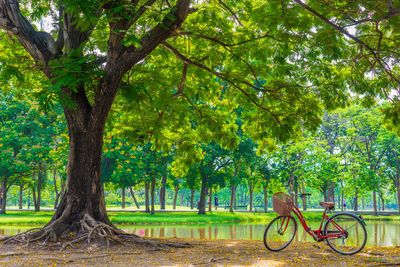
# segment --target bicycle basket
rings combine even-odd
[[[291,196],[287,194],[282,192],[278,192],[273,194],[273,210],[277,213],[282,216],[290,216],[291,211],[294,205],[294,201],[292,197]]]

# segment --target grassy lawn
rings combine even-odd
[[[108,214],[112,223],[120,224],[194,224],[232,222],[268,222],[278,215],[273,212],[265,214],[266,213],[237,212],[231,213],[227,211],[214,211],[205,215],[197,215],[197,212],[164,212],[151,215],[141,212],[123,212],[109,211]],[[50,211],[32,212],[34,211],[9,211],[4,215],[0,215],[0,225],[44,225],[50,220],[54,212]],[[362,217],[368,220],[381,220],[400,221],[400,216],[376,216],[366,215]],[[302,212],[306,220],[320,220],[322,215],[320,212]]]

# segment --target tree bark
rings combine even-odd
[[[160,208],[161,210],[165,210],[165,200],[166,188],[167,174],[164,174],[162,178],[161,184],[160,195]]]
[[[155,213],[155,177],[153,177],[153,179],[151,181],[151,214],[154,215]]]
[[[132,187],[128,188],[130,189],[130,192],[135,204],[138,210],[139,208],[140,210],[140,207],[137,201],[133,191]]]
[[[173,204],[173,208],[175,211],[176,207],[177,198],[179,190],[179,185],[176,185],[174,188],[174,195]]]
[[[19,188],[19,203],[18,201],[19,205],[19,209],[21,210],[23,207],[23,185],[20,185]]]
[[[122,190],[122,199],[121,208],[124,209],[125,209],[126,205],[125,200],[125,188],[123,185]]]
[[[377,206],[376,196],[376,192],[377,191],[373,190],[373,210],[374,208],[373,213],[373,215],[376,216],[378,215]]]
[[[208,200],[208,209],[210,213],[212,210],[212,185],[209,189]]]

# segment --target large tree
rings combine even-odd
[[[0,54],[1,63],[14,68],[0,69],[4,73],[16,73],[19,81],[24,78],[20,76],[21,64],[29,71],[43,74],[36,94],[47,107],[55,98],[62,103],[69,131],[69,156],[67,168],[67,187],[53,218],[43,229],[27,234],[34,239],[56,240],[59,236],[72,232],[80,232],[85,239],[93,229],[99,233],[106,227],[113,234],[123,234],[110,223],[106,213],[103,191],[100,182],[100,171],[104,129],[107,117],[119,88],[123,88],[149,95],[151,107],[157,107],[156,121],[172,114],[184,122],[189,132],[195,119],[199,128],[213,132],[220,132],[221,140],[225,132],[235,132],[235,126],[218,113],[229,113],[240,104],[243,109],[244,129],[265,146],[271,136],[284,140],[300,132],[301,127],[316,129],[322,107],[320,99],[329,107],[345,102],[344,85],[345,79],[338,68],[329,62],[338,58],[338,53],[329,49],[309,49],[309,33],[313,31],[313,25],[298,14],[299,10],[283,10],[291,16],[290,20],[281,19],[280,1],[265,1],[257,0],[241,2],[231,1],[225,5],[221,0],[211,2],[186,0],[166,1],[149,0],[145,1],[103,1],[99,0],[83,1],[74,0],[52,1],[48,6],[49,1],[32,1],[0,0],[0,29],[9,35],[2,37],[0,47],[9,52],[17,39],[29,56],[15,57],[13,61],[4,60]],[[134,84],[143,69],[160,72],[178,68],[182,71],[177,75],[176,69],[169,77],[175,78],[175,87],[148,87],[144,84]],[[56,17],[58,22],[52,34],[40,31],[31,23],[50,17]],[[193,119],[176,115],[183,113],[173,107],[177,105],[186,105],[186,114],[195,114]],[[187,142],[184,133],[179,147],[196,147],[197,142]],[[208,140],[213,136],[203,131]],[[219,103],[224,108],[217,108],[214,103]],[[194,160],[186,156],[187,163]],[[196,12],[185,20],[191,11]],[[23,54],[20,45],[17,52]],[[163,100],[154,101],[153,96]],[[233,143],[229,137],[226,143]]]
[[[39,31],[23,16],[19,2],[15,0],[0,0],[0,28],[16,38],[30,55],[39,69],[59,91],[65,98],[64,111],[69,131],[69,157],[67,175],[67,187],[53,218],[43,229],[30,234],[33,239],[42,236],[47,240],[55,240],[64,233],[83,230],[87,235],[94,228],[103,225],[116,233],[120,232],[110,222],[106,213],[103,191],[100,182],[100,170],[104,128],[107,116],[125,73],[142,60],[162,42],[176,33],[189,11],[190,0],[180,0],[164,14],[159,23],[148,24],[139,44],[124,42],[124,39],[131,28],[155,1],[150,0],[143,3],[139,1],[91,1],[87,3],[76,1],[54,1],[59,10],[57,36],[56,40],[47,32]],[[97,56],[88,60],[87,46],[97,29],[97,34],[108,34],[107,42],[103,44],[107,47],[104,52],[104,57]],[[78,73],[90,76],[90,81],[84,79],[73,73]],[[34,3],[29,7],[29,3],[23,3],[25,8],[35,8]],[[107,29],[101,32],[96,28],[108,25]],[[67,71],[61,70],[67,66],[71,69]],[[95,68],[100,73],[93,73]]]

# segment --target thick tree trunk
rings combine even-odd
[[[355,189],[354,202],[354,211],[358,211],[358,189],[356,185]]]
[[[151,213],[152,215],[155,214],[155,206],[154,208],[155,204],[155,179],[153,176],[153,179],[151,181],[151,193],[150,191],[151,195]]]
[[[19,209],[22,209],[23,207],[23,185],[20,185],[19,188],[19,203],[18,201],[19,205]]]
[[[191,188],[191,194],[190,207],[192,211],[194,208],[194,190],[195,189]]]
[[[179,190],[179,185],[176,185],[174,188],[174,193],[173,204],[173,208],[175,211],[176,207],[177,198]]]
[[[98,222],[111,226],[112,225],[107,216],[103,190],[100,180],[101,152],[102,152],[104,123],[100,123],[99,120],[94,120],[97,125],[91,125],[86,131],[80,130],[82,126],[77,118],[72,118],[67,114],[67,118],[69,130],[69,158],[68,163],[66,188],[64,193],[61,198],[60,203],[52,219],[47,225],[57,236],[69,231],[78,232],[83,231],[82,222],[86,222],[87,225],[93,225]]]
[[[236,187],[237,186],[233,185],[231,187],[231,197],[230,208],[230,212],[233,212],[234,208],[236,208],[236,204],[235,206],[236,200]]]
[[[202,177],[202,182],[201,187],[200,198],[198,207],[199,211],[198,214],[200,215],[204,215],[206,214],[205,210],[205,206],[207,191],[207,186],[206,181],[207,181],[205,177]]]
[[[132,187],[130,187],[130,193],[132,197],[137,208],[138,209],[140,209],[140,207],[137,201],[133,191]]]
[[[264,211],[267,212],[268,212],[268,199],[267,186],[265,185],[263,185],[264,201]]]
[[[145,181],[145,212],[148,213],[150,212],[149,201],[149,181]]]
[[[124,209],[125,209],[126,205],[125,200],[125,188],[123,185],[122,190],[122,199],[121,208]]]
[[[374,191],[373,189],[373,215],[376,216],[378,215],[377,208],[376,193],[375,189]]]
[[[1,205],[0,214],[4,214],[6,213],[6,209],[7,193],[7,185],[8,177],[3,177],[3,179],[1,183],[1,192],[0,190]]]
[[[162,178],[161,184],[160,195],[160,208],[161,210],[165,210],[165,200],[166,188],[167,174],[164,174]]]

